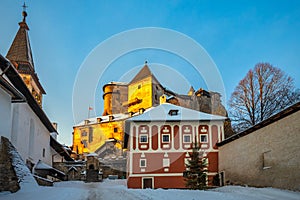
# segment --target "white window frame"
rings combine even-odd
[[[139,137],[139,142],[141,143],[148,143],[148,134],[140,134]],[[143,137],[146,137],[146,142],[145,141],[141,141],[142,136]]]
[[[162,134],[162,143],[170,143],[170,134]],[[168,141],[164,141],[164,136],[168,136]]]
[[[146,167],[147,165],[147,160],[145,159],[140,159],[140,161],[139,166],[142,167]],[[142,162],[144,162],[144,165],[142,165]]]
[[[191,134],[183,134],[183,143],[191,143]],[[189,136],[187,137],[189,137],[189,141],[187,141],[189,142],[185,141],[185,137]]]
[[[208,135],[206,134],[200,134],[200,142],[203,143],[208,143]],[[202,136],[205,136],[206,140],[207,141],[202,141]]]

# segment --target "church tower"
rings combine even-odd
[[[17,70],[22,78],[27,87],[40,106],[42,107],[42,98],[43,94],[46,94],[39,80],[35,70],[32,54],[29,37],[28,32],[29,28],[26,22],[27,13],[26,10],[26,6],[24,2],[23,9],[24,9],[22,13],[23,17],[22,22],[19,22],[19,29],[8,52],[6,56],[11,62]]]

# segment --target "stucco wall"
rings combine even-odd
[[[252,186],[265,187],[274,187],[295,190],[300,190],[300,172],[299,168],[300,164],[300,111],[299,111],[258,130],[224,145],[219,148],[219,172],[225,171],[225,183],[230,184],[244,184]]]
[[[0,136],[3,136],[10,139],[11,137],[11,128],[12,124],[11,121],[12,117],[11,112],[11,96],[7,93],[0,87]]]
[[[52,165],[51,159],[50,138],[50,134],[44,125],[36,115],[31,109],[28,104],[24,103],[14,103],[12,107],[13,107],[12,142],[23,159],[25,163],[28,159],[35,164],[37,163],[39,159],[48,164],[48,165]],[[45,149],[45,153],[43,156],[43,149]]]

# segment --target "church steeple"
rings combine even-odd
[[[32,54],[28,32],[29,28],[26,22],[27,13],[26,10],[27,7],[24,2],[22,15],[23,19],[19,24],[19,29],[12,43],[6,56],[12,63],[15,67],[24,81],[28,88],[41,107],[42,103],[42,94],[46,94],[40,82],[36,73],[35,74],[35,69]]]
[[[25,63],[31,68],[34,70],[34,65],[30,43],[29,36],[28,34],[29,28],[26,22],[27,13],[26,11],[26,7],[27,7],[24,2],[23,9],[24,9],[22,13],[23,18],[22,22],[19,22],[19,29],[8,52],[6,57],[11,61],[14,62],[20,62]]]

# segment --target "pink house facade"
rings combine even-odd
[[[200,153],[207,158],[208,164],[208,184],[211,184],[213,178],[218,172],[218,150],[216,143],[221,142],[224,138],[223,126],[225,117],[203,113],[171,104],[165,103],[148,110],[141,115],[128,119],[126,122],[125,133],[125,146],[128,150],[127,168],[128,172],[128,179],[127,184],[128,188],[185,188],[185,183],[183,173],[186,169],[185,164],[189,158],[189,153],[192,152],[192,143],[196,139],[201,145]]]

